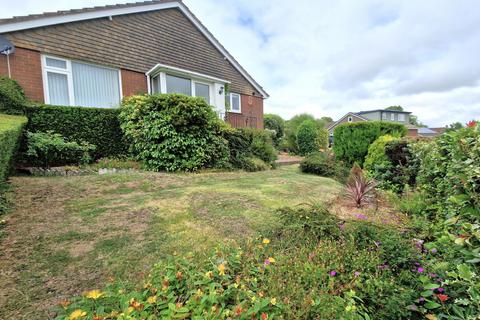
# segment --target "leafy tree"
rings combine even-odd
[[[399,111],[404,111],[404,110],[402,106],[398,105],[399,106],[391,106],[386,108],[386,110]]]
[[[285,120],[278,115],[274,114],[265,114],[264,117],[264,128],[270,130],[274,131],[273,141],[276,146],[278,146],[280,142],[284,135],[285,127]]]
[[[455,122],[451,124],[450,124],[446,130],[446,132],[449,132],[458,130],[463,128],[465,126],[461,123],[459,122]]]
[[[306,120],[299,126],[296,134],[298,150],[301,155],[306,155],[318,151],[317,138],[317,126],[315,122],[311,120]]]

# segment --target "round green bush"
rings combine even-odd
[[[385,152],[385,150],[387,143],[396,139],[390,135],[383,135],[377,139],[369,146],[367,155],[366,155],[364,163],[364,168],[367,172],[370,177],[376,178],[376,170],[380,168],[386,168],[391,165],[391,164]]]
[[[315,122],[310,120],[305,120],[307,121],[302,122],[298,128],[296,137],[297,141],[298,150],[300,155],[306,155],[318,151],[319,149],[317,145],[317,127]]]
[[[192,171],[204,168],[216,168],[228,166],[228,148],[227,141],[220,135],[224,125],[211,107],[202,99],[179,94],[162,94],[160,95],[144,95],[127,97],[122,103],[120,114],[121,127],[129,143],[131,152],[138,160],[142,161],[146,169],[157,171],[163,170],[170,171]]]
[[[23,114],[24,110],[23,110],[26,103],[26,100],[24,92],[22,88],[16,81],[4,76],[0,76],[0,113],[13,114]]]

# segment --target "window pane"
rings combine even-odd
[[[107,108],[110,107],[118,106],[120,102],[119,75],[117,70],[90,65],[76,62],[72,62],[72,69],[75,103],[75,104],[80,106],[101,107]]]
[[[390,117],[391,115],[391,121],[394,121],[395,119],[395,114],[393,113],[391,113]]]
[[[240,111],[240,95],[231,93],[231,110],[234,111]]]
[[[209,85],[204,84],[200,83],[195,83],[195,95],[198,97],[203,97],[207,103],[210,103],[210,99],[209,94],[210,89]]]
[[[179,93],[191,96],[192,95],[191,90],[191,80],[174,76],[168,75],[166,75],[166,79],[167,93]]]
[[[160,85],[160,76],[158,75],[154,77],[153,76],[151,85],[152,87],[152,93],[159,93],[161,92]]]
[[[60,60],[46,57],[46,66],[58,68],[65,69],[67,68],[67,64],[66,61],[62,60]]]
[[[399,114],[398,117],[399,117],[399,121],[403,121],[401,122],[405,121],[405,114]]]
[[[49,103],[55,105],[66,105],[66,106],[70,105],[69,101],[68,86],[68,82],[67,75],[63,74],[55,73],[51,72],[47,72],[47,76],[49,99]]]

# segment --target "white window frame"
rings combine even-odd
[[[350,116],[347,118],[348,122],[352,122],[353,120],[354,119]]]
[[[42,79],[43,83],[44,99],[46,104],[50,104],[49,90],[48,85],[48,72],[62,74],[67,75],[67,82],[69,101],[69,106],[76,106],[75,101],[74,94],[74,90],[72,68],[72,61],[97,67],[114,70],[118,72],[119,94],[119,105],[123,97],[121,70],[119,69],[108,67],[102,65],[94,64],[82,61],[63,58],[58,57],[50,55],[41,55],[42,75]],[[47,66],[46,59],[48,58],[58,60],[66,62],[66,69],[59,68],[55,67]],[[95,107],[93,106],[84,106],[87,107]]]
[[[191,87],[192,96],[197,97],[196,92],[195,85],[196,83],[200,84],[207,85],[209,89],[209,101],[206,102],[210,105],[213,105],[212,99],[213,95],[212,94],[212,90],[213,84],[208,82],[201,81],[193,79],[191,79],[191,83],[192,89]]]
[[[238,113],[240,114],[242,109],[241,100],[241,95],[237,93],[234,93],[230,92],[229,102],[230,104],[230,110],[227,112]],[[233,103],[233,95],[238,96],[239,102],[239,110],[234,110],[232,109]]]

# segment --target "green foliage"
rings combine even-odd
[[[118,158],[103,158],[99,159],[94,163],[89,166],[90,167],[94,169],[104,169],[102,168],[111,169],[130,169],[139,170],[141,165],[137,162],[133,160],[126,158],[122,158],[116,157]]]
[[[379,182],[379,188],[389,189],[388,181],[384,176],[391,173],[393,166],[385,152],[386,144],[398,138],[393,137],[390,135],[383,135],[377,139],[369,146],[367,156],[365,157],[364,166],[367,176],[373,178]]]
[[[457,214],[465,215],[465,217],[473,217],[475,212],[480,212],[480,173],[479,169],[480,157],[480,127],[478,126],[461,129],[443,134],[432,143],[424,146],[424,150],[420,150],[421,154],[421,166],[418,178],[419,186],[427,196],[429,201],[435,203],[438,209],[448,215]]]
[[[249,171],[258,171],[272,166],[277,157],[276,151],[273,145],[271,133],[265,130],[246,128],[238,129],[228,128],[221,133],[228,142],[229,154],[229,161],[232,167],[239,168]]]
[[[57,166],[75,164],[87,164],[92,160],[91,153],[95,151],[95,146],[83,141],[78,142],[74,141],[67,141],[61,134],[50,131],[45,132],[27,132],[27,147],[26,154],[29,163],[47,168],[53,166]]]
[[[24,110],[23,111],[24,107],[27,102],[24,92],[20,85],[14,80],[4,76],[0,76],[0,113],[13,114],[23,114]]]
[[[18,148],[23,129],[27,121],[26,117],[17,116],[13,116],[0,114],[0,184],[4,182],[10,172],[11,166]]]
[[[308,120],[301,123],[297,130],[296,136],[296,140],[298,148],[299,155],[306,155],[315,152],[319,151],[317,143],[317,133],[316,122]]]
[[[395,106],[390,106],[386,108],[386,110],[399,111],[404,111],[403,107],[399,105]]]
[[[273,131],[274,135],[273,136],[273,140],[274,144],[278,147],[284,135],[285,127],[285,120],[278,115],[274,114],[265,114],[264,117],[264,128]]]
[[[364,222],[342,222],[323,207],[284,209],[279,211],[280,227],[272,233],[271,240],[260,237],[241,245],[221,245],[210,256],[175,256],[167,259],[154,266],[142,288],[134,290],[123,287],[119,281],[110,285],[104,290],[87,292],[59,311],[58,319],[66,319],[74,313],[83,315],[87,318],[112,316],[127,319],[187,318],[192,319],[366,319],[409,319],[416,318],[416,314],[408,308],[418,298],[415,285],[419,282],[419,273],[411,271],[417,255],[409,241],[395,229],[375,226]]]
[[[317,129],[316,143],[319,150],[326,150],[328,147],[329,139],[329,135],[328,131],[324,128],[320,128],[322,129]]]
[[[313,153],[309,155],[302,160],[300,164],[300,170],[306,173],[310,173],[326,177],[332,177],[344,183],[348,174],[348,169],[340,161],[336,161],[334,155],[330,152],[326,151],[322,152]]]
[[[96,150],[92,154],[92,158],[97,159],[104,157],[112,157],[125,155],[127,152],[127,147],[124,141],[118,118],[119,113],[118,109],[95,108],[60,106],[56,106],[43,105],[39,106],[26,107],[26,114],[29,120],[28,124],[26,129],[31,132],[43,132],[52,131],[60,134],[69,141],[82,141],[96,146]],[[24,145],[23,149],[27,148]]]
[[[156,95],[133,96],[124,99],[120,113],[121,127],[129,143],[131,152],[148,170],[185,171],[192,171],[204,168],[211,168],[226,167],[228,159],[228,149],[227,142],[220,134],[224,125],[210,106],[203,99],[177,94],[160,94]]]
[[[285,123],[285,136],[283,145],[283,149],[293,153],[298,153],[297,138],[296,136],[298,128],[303,122],[308,120],[315,121],[314,115],[305,114],[300,114],[293,117]]]
[[[383,135],[402,136],[406,135],[407,131],[406,127],[404,125],[396,123],[379,121],[369,121],[367,122],[344,123],[336,127],[334,131],[334,139],[333,150],[337,158],[350,165],[356,162],[362,165],[367,154],[369,146],[378,138]]]

